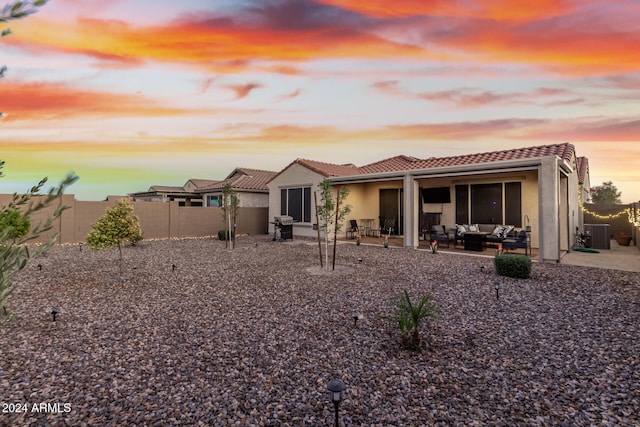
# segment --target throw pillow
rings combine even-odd
[[[456,231],[456,235],[461,236],[468,231],[469,231],[467,227],[469,226],[465,225],[455,224]]]
[[[502,234],[504,229],[504,227],[499,225],[497,226],[496,226],[491,234],[491,236],[499,238],[502,238]]]
[[[515,227],[508,225],[510,226],[505,226],[502,232],[502,238],[506,239],[506,238],[510,237],[507,235],[513,231]]]
[[[479,227],[478,224],[471,224],[467,227],[470,228],[467,230],[473,232],[477,232],[479,231]]]

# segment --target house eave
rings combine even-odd
[[[428,168],[420,169],[356,175],[326,178],[334,184],[350,184],[374,182],[393,180],[393,179],[400,180],[408,175],[415,179],[447,177],[465,175],[474,175],[492,173],[521,172],[531,170],[536,170],[545,158],[559,158],[556,156],[541,157],[500,161]],[[561,166],[571,172],[572,169],[569,164],[564,160],[560,162]]]
[[[255,189],[235,188],[230,189],[234,192],[241,193],[253,193],[268,194],[270,190],[266,189]],[[199,194],[221,194],[225,191],[221,188],[222,189],[215,189],[197,190],[196,193]]]

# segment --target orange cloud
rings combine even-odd
[[[286,100],[295,98],[299,96],[301,92],[300,89],[295,89],[295,90],[289,93],[285,94],[278,98],[278,101],[284,101]]]
[[[604,141],[611,142],[631,142],[637,145],[638,137],[640,134],[640,120],[627,119],[623,118],[577,118],[579,119],[556,121],[550,122],[549,125],[539,129],[530,129],[522,134],[523,138],[528,139],[551,140],[566,140],[600,142]]]
[[[399,80],[388,80],[374,83],[372,86],[383,93],[398,97],[422,99],[428,101],[453,104],[460,108],[475,108],[491,104],[533,104],[545,98],[572,95],[574,94],[566,89],[548,88],[540,88],[534,91],[528,92],[499,92],[480,90],[469,88],[458,88],[442,91],[432,91],[420,93],[414,93],[401,89]],[[545,106],[571,104],[579,102],[583,98],[574,98],[550,101],[544,103]]]
[[[248,96],[250,92],[256,89],[263,87],[260,83],[250,83],[242,85],[229,85],[225,87],[234,91],[236,95],[234,100],[242,99]]]
[[[520,63],[543,67],[559,73],[585,75],[637,71],[640,66],[640,57],[637,53],[640,37],[632,22],[620,22],[587,1],[549,0],[513,2],[508,0],[487,0],[465,3],[446,0],[400,0],[392,2],[385,0],[333,0],[303,1],[283,0],[278,2],[248,2],[226,15],[191,14],[165,25],[143,26],[113,20],[83,19],[65,25],[65,31],[60,31],[60,22],[47,21],[41,16],[22,22],[8,42],[38,50],[49,50],[85,55],[95,58],[102,67],[130,67],[145,61],[175,62],[218,72],[234,72],[254,69],[255,62],[278,61],[272,72],[294,74],[300,71],[285,63],[327,58],[408,58],[423,59],[434,58],[454,62],[480,60],[486,63]],[[605,6],[616,10],[611,16],[625,16],[625,3],[612,3]]]
[[[366,1],[356,0],[322,0],[322,3],[354,11],[366,15],[377,18],[399,17],[403,17],[427,14],[432,15],[443,15],[455,12],[457,7],[454,1],[446,0],[397,0],[391,2],[387,0],[370,0]]]
[[[320,0],[325,4],[343,8],[377,18],[400,17],[407,17],[420,15],[441,16],[458,16],[498,20],[529,20],[535,18],[552,16],[566,13],[573,8],[571,2],[555,0],[533,0],[516,2],[509,0],[478,0],[463,3],[455,0],[398,0],[391,2],[387,0]]]
[[[52,83],[13,83],[2,85],[2,99],[0,99],[0,108],[6,116],[3,120],[9,121],[34,119],[47,120],[76,116],[98,115],[103,116],[127,116],[136,115],[159,116],[192,113],[194,110],[184,110],[159,106],[142,95],[118,94],[77,89],[68,85]]]
[[[140,27],[128,23],[109,20],[83,19],[65,26],[65,31],[59,31],[60,23],[47,21],[40,17],[25,22],[9,43],[35,51],[50,51],[79,54],[95,58],[100,65],[107,66],[114,63],[126,66],[149,60],[186,63],[208,69],[238,71],[250,67],[252,61],[258,60],[301,61],[319,58],[334,58],[416,56],[426,56],[426,52],[418,47],[388,40],[373,33],[338,25],[334,26],[324,25],[308,28],[298,28],[295,35],[288,29],[280,29],[266,25],[257,26],[225,19],[209,19],[199,16],[184,18],[168,25]],[[299,70],[281,63],[273,71],[288,74],[298,74]]]

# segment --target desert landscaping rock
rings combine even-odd
[[[6,410],[0,414],[0,426],[81,425],[332,426],[333,408],[325,385],[332,379],[341,378],[347,386],[340,419],[347,426],[493,425],[630,426],[640,425],[640,273],[534,263],[531,279],[519,280],[496,276],[491,259],[367,245],[341,244],[337,251],[336,273],[319,271],[318,246],[308,241],[272,242],[270,236],[242,237],[232,252],[216,239],[145,241],[138,247],[125,247],[123,275],[119,272],[117,250],[94,252],[74,244],[54,247],[15,277],[16,289],[7,307],[17,318],[0,329],[0,402]],[[379,317],[393,313],[389,302],[406,288],[414,300],[429,292],[441,309],[441,319],[423,324],[425,347],[420,353],[403,350],[397,344],[397,330]],[[39,403],[69,405],[70,411],[32,411]],[[7,411],[9,404],[28,404],[28,412]],[[500,282],[500,298],[496,299],[494,284]],[[51,309],[59,311],[53,323]]]

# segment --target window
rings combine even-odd
[[[455,188],[456,212],[456,224],[469,224],[469,185],[456,185]]]
[[[487,224],[506,224],[522,227],[521,182],[509,182],[507,183],[455,185],[456,217],[456,223],[461,224],[469,222]]]
[[[471,223],[496,224],[503,224],[502,217],[502,183],[497,184],[483,184],[471,185]]]
[[[516,227],[522,227],[522,215],[521,192],[521,182],[510,182],[505,184],[505,224],[513,225]]]
[[[212,207],[223,207],[224,203],[224,195],[217,195],[213,196],[208,196],[208,201],[207,206]],[[236,202],[237,198],[237,194],[232,194],[231,199],[232,204]]]
[[[295,221],[311,223],[311,187],[299,187],[297,188],[289,188],[281,189],[281,205],[280,214],[291,216]]]

